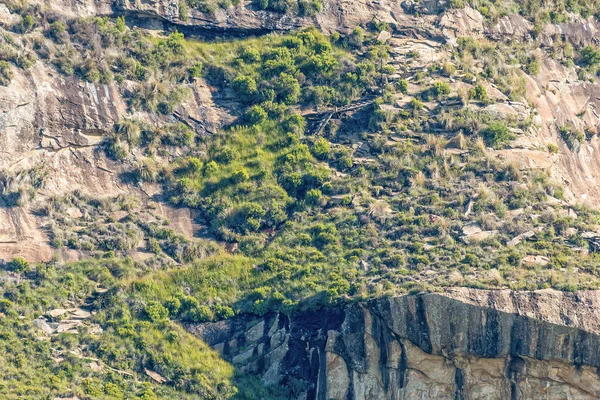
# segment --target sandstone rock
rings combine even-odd
[[[525,18],[517,14],[510,14],[499,19],[496,24],[486,31],[487,35],[499,40],[510,40],[519,39],[524,40],[529,39],[533,28],[533,24],[525,19]]]
[[[54,309],[48,312],[47,315],[54,319],[55,319],[68,313],[68,311],[69,310],[60,308],[58,309]]]
[[[157,373],[153,371],[146,368],[144,370],[147,375],[154,381],[160,384],[167,382],[168,382],[168,379]]]
[[[260,339],[265,345],[263,355],[252,359],[252,369],[263,376],[269,384],[281,384],[283,379],[294,378],[307,383],[301,399],[456,399],[456,393],[462,393],[460,398],[481,399],[539,398],[592,399],[600,397],[600,356],[595,350],[600,343],[600,293],[595,291],[568,293],[546,290],[533,292],[491,291],[461,288],[449,290],[442,294],[424,294],[385,299],[314,312],[301,312],[290,318],[281,314],[268,314],[262,319],[268,327],[277,319],[278,329]],[[244,337],[247,330],[257,326],[256,319],[240,316],[228,322],[189,326],[189,330],[213,345],[233,337]],[[235,358],[237,350],[229,348],[222,355],[227,359]],[[285,343],[270,351],[272,341],[276,347],[282,337]]]
[[[78,332],[77,328],[81,325],[81,321],[69,321],[71,322],[66,322],[60,323],[56,329],[56,333],[66,333],[77,334]]]
[[[51,335],[54,331],[54,329],[49,325],[45,319],[41,318],[38,318],[33,320],[33,324],[45,334],[47,335]]]
[[[101,372],[105,369],[98,363],[99,362],[93,361],[92,362],[88,364],[88,366],[92,371],[97,372]]]
[[[70,313],[70,317],[71,319],[80,320],[87,319],[91,317],[91,313],[89,311],[78,308],[71,312]]]
[[[492,237],[497,235],[498,231],[483,231],[478,225],[474,224],[470,224],[464,226],[462,230],[463,236],[462,234],[461,238],[466,244],[484,240]]]
[[[7,6],[3,4],[0,4],[0,24],[8,26],[12,25],[20,21],[18,15],[11,14]]]
[[[386,43],[392,36],[389,32],[384,30],[385,31],[381,31],[377,37],[377,39],[379,42]]]
[[[549,257],[541,256],[528,255],[529,256],[525,256],[522,260],[522,264],[526,266],[546,266],[550,261]]]
[[[484,31],[483,26],[483,17],[480,12],[470,7],[466,7],[462,9],[451,9],[444,13],[441,17],[438,24],[443,34],[448,40],[451,43],[455,43],[456,38],[468,36],[471,37],[481,37]]]
[[[534,236],[535,235],[535,231],[530,230],[519,235],[507,242],[507,246],[509,247],[513,247],[517,245],[522,241],[530,238]]]
[[[589,231],[581,234],[581,237],[585,239],[590,239],[599,238],[600,236],[600,232],[593,231]]]
[[[482,232],[482,228],[475,224],[467,224],[469,225],[465,225],[462,229],[462,232],[464,236],[468,236],[476,234]]]
[[[578,232],[576,228],[570,227],[565,230],[565,236],[570,237],[574,235]]]

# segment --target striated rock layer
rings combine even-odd
[[[296,386],[298,398],[308,399],[600,399],[600,354],[597,350],[600,345],[600,295],[596,292],[563,293],[550,290],[532,292],[488,291],[469,289],[455,289],[441,294],[419,294],[350,305],[343,308],[297,314],[290,318],[280,314],[269,314],[262,318],[244,316],[228,321],[187,327],[190,331],[200,336],[242,371],[260,374],[265,384]]]

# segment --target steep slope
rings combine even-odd
[[[600,223],[597,155],[599,26],[592,15],[593,2],[539,6],[529,1],[496,3],[351,1],[257,1],[232,4],[226,1],[53,1],[0,4],[0,261],[0,311],[2,396],[9,398],[301,398],[598,398],[596,291],[600,286]],[[228,364],[205,345],[205,341],[221,353]]]

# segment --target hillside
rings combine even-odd
[[[192,0],[4,1],[0,6],[0,253],[2,359],[0,398],[414,398],[514,398],[594,398],[600,393],[597,357],[591,353],[599,332],[594,317],[600,280],[600,193],[599,124],[600,11],[594,2],[498,2],[259,0],[248,2]],[[491,381],[508,391],[479,390],[479,369],[498,369]],[[448,307],[481,328],[472,331],[461,319],[440,318]],[[409,371],[422,371],[432,382],[412,378]],[[533,380],[560,382],[552,391]],[[560,380],[547,372],[554,369],[562,371]],[[460,333],[468,344],[450,340]]]

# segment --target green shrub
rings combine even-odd
[[[190,321],[202,323],[203,322],[208,322],[212,321],[214,317],[213,313],[210,308],[204,305],[198,305],[189,311],[188,317]]]
[[[456,68],[453,63],[448,62],[443,64],[442,69],[443,74],[447,77],[451,77],[455,75],[456,73]]]
[[[483,85],[479,84],[477,84],[477,85],[469,90],[469,98],[477,100],[483,102],[487,102],[488,98],[487,90]]]
[[[413,97],[409,103],[409,107],[414,110],[416,111],[418,110],[422,110],[424,106],[423,102]]]
[[[408,93],[408,81],[405,79],[399,79],[401,80],[397,81],[396,86],[397,88],[401,93],[406,94]]]
[[[312,205],[318,205],[320,201],[322,198],[322,192],[318,189],[312,189],[307,192],[305,199],[306,199],[307,204]]]
[[[169,314],[169,310],[160,303],[158,302],[150,302],[145,306],[144,310],[146,318],[153,322],[161,322],[167,319]]]
[[[242,101],[249,102],[253,101],[257,93],[257,83],[252,77],[244,75],[240,75],[232,82],[232,86]]]
[[[585,140],[585,134],[577,129],[571,125],[566,125],[568,126],[563,126],[559,128],[559,133],[562,138],[566,143],[569,148],[573,151],[577,151]]]
[[[245,168],[242,168],[235,171],[232,176],[232,181],[235,183],[240,183],[246,181],[248,181],[250,178],[249,174]]]
[[[480,131],[480,134],[484,139],[487,145],[494,147],[504,144],[509,141],[513,139],[514,136],[511,134],[508,128],[504,123],[498,122],[493,122],[484,129]]]
[[[220,320],[227,319],[228,319],[234,316],[235,314],[232,308],[218,304],[216,306],[215,304],[214,314],[216,318]]]
[[[33,16],[29,14],[25,14],[27,15],[22,16],[21,21],[19,27],[20,32],[22,33],[26,33],[32,30],[35,24],[35,22]]]
[[[268,116],[267,112],[259,105],[254,105],[247,110],[245,114],[244,118],[248,123],[252,125],[256,125],[261,123],[267,120]]]
[[[559,147],[552,143],[548,143],[547,146],[548,151],[552,154],[555,154],[559,152]]]
[[[300,91],[300,86],[296,78],[291,75],[286,73],[282,73],[273,83],[273,88],[275,92],[277,100],[289,105],[297,102]]]
[[[439,81],[434,83],[434,85],[431,90],[434,96],[441,98],[445,97],[449,95],[451,91],[449,84],[445,82],[439,82]]]
[[[12,80],[13,76],[13,75],[10,64],[6,61],[1,61],[0,59],[0,85],[4,86],[8,86]]]
[[[68,37],[66,24],[61,21],[56,21],[51,23],[46,33],[47,36],[53,39],[59,43],[63,43],[66,39]]]
[[[588,67],[592,67],[600,63],[600,52],[595,46],[589,45],[583,48],[580,53],[580,63],[584,66]]]
[[[321,137],[314,141],[311,150],[312,154],[319,160],[328,160],[330,153],[330,144],[325,138]]]
[[[118,136],[123,138],[131,147],[138,145],[140,141],[141,134],[141,130],[137,122],[130,120],[125,119],[114,125],[114,131]]]
[[[302,16],[311,16],[316,14],[321,11],[322,5],[320,0],[298,0],[299,10],[299,14]]]
[[[192,80],[196,78],[200,78],[202,76],[203,68],[203,64],[200,62],[198,62],[194,64],[188,69],[188,72],[189,80]]]
[[[8,263],[8,269],[12,271],[19,272],[27,272],[29,269],[29,265],[28,261],[21,257],[17,257]]]

